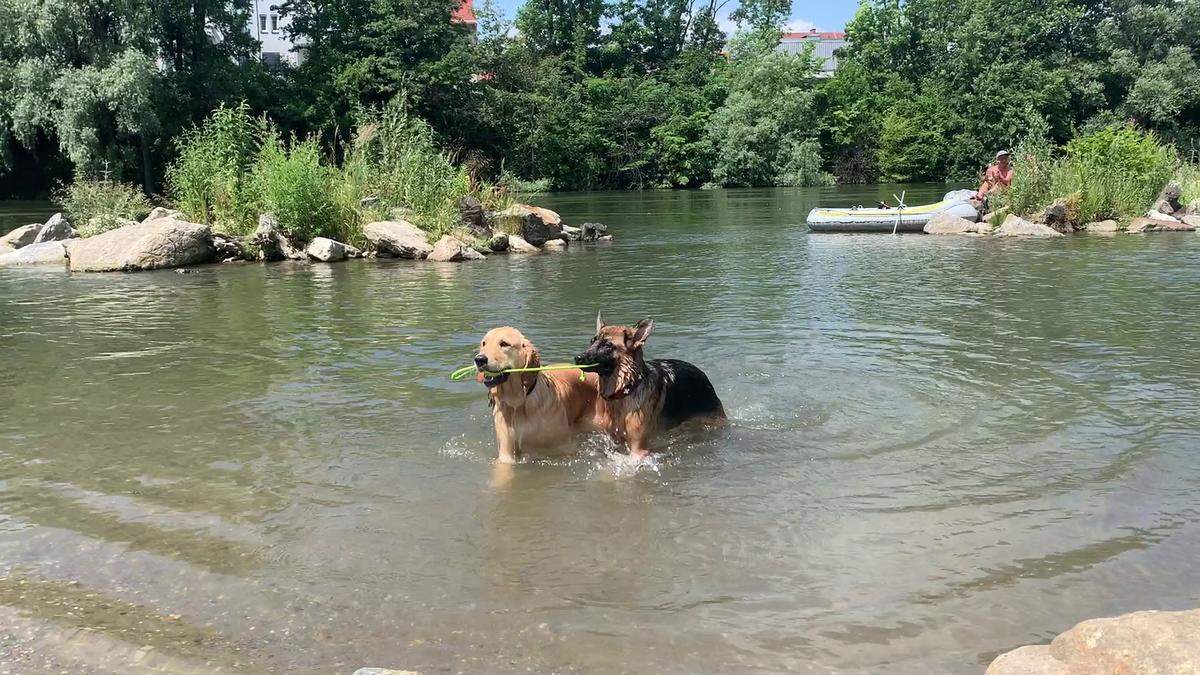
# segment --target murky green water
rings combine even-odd
[[[805,234],[802,215],[815,203],[869,203],[892,189],[564,195],[547,200],[570,220],[609,222],[619,240],[554,256],[498,258],[464,267],[391,261],[202,268],[197,274],[69,275],[58,270],[0,269],[0,659],[10,669],[119,669],[132,658],[162,669],[340,672],[371,664],[431,672],[979,672],[997,651],[1049,638],[1081,619],[1146,608],[1178,609],[1200,605],[1200,331],[1200,235],[1179,234],[1031,241]],[[709,372],[733,420],[726,430],[675,435],[655,468],[632,472],[591,438],[574,458],[520,465],[511,476],[493,473],[490,420],[479,385],[447,381],[486,329],[503,323],[521,327],[549,360],[566,359],[585,345],[599,307],[611,321],[657,320],[649,355],[689,359]],[[927,185],[910,202],[944,190]]]

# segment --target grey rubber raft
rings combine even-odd
[[[922,232],[925,224],[935,216],[941,214],[963,218],[973,222],[978,221],[978,211],[967,199],[971,192],[961,190],[947,193],[942,201],[925,205],[889,209],[856,207],[848,208],[815,208],[807,215],[807,226],[814,232]]]

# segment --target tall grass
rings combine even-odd
[[[1035,141],[1024,143],[1017,148],[1013,185],[1000,198],[1001,205],[1020,215],[1031,215],[1059,198],[1067,199],[1070,220],[1078,225],[1108,218],[1127,219],[1141,215],[1150,207],[1158,193],[1171,178],[1177,162],[1175,150],[1171,146],[1161,143],[1155,135],[1126,125],[1106,127],[1079,137],[1068,143],[1060,157],[1053,158],[1048,145]]]
[[[176,141],[178,158],[167,170],[168,195],[188,218],[197,222],[212,224],[218,229],[233,234],[247,234],[256,227],[258,212],[257,196],[249,180],[251,168],[270,134],[269,126],[265,119],[251,117],[247,104],[234,107],[220,107],[201,125],[184,132]]]
[[[139,187],[106,178],[92,179],[77,177],[73,183],[64,187],[55,197],[63,205],[63,213],[83,237],[93,236],[120,226],[123,220],[139,220],[150,211],[151,205]]]
[[[1175,173],[1175,180],[1179,183],[1182,190],[1181,195],[1181,203],[1185,206],[1190,205],[1193,201],[1200,200],[1200,164],[1194,156],[1190,161],[1186,161],[1180,164]]]
[[[290,237],[302,243],[320,235],[357,245],[363,244],[362,227],[368,221],[389,218],[396,208],[404,208],[413,222],[435,238],[460,226],[460,200],[471,195],[493,210],[504,208],[511,200],[505,188],[476,180],[449,153],[440,149],[429,126],[397,104],[364,113],[354,136],[342,150],[341,166],[329,161],[316,139],[283,139],[267,120],[253,118],[245,105],[219,109],[205,123],[185,134],[179,145],[179,158],[168,170],[169,195],[187,216],[233,234],[247,234],[256,227],[258,214],[270,211]]]

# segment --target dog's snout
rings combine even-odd
[[[574,357],[574,363],[577,365],[582,365],[589,362],[587,351],[579,354]]]
[[[474,362],[477,367],[482,368],[487,365],[488,361],[488,357],[483,354],[476,354],[474,357]]]

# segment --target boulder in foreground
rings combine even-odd
[[[66,265],[66,248],[62,242],[56,240],[28,245],[0,256],[0,267],[51,264]]]
[[[514,234],[508,236],[508,251],[515,253],[538,253],[542,250],[533,245],[522,237]]]
[[[484,259],[484,255],[475,250],[468,244],[456,238],[446,235],[441,238],[434,246],[427,259],[434,262],[461,262]]]
[[[1115,233],[1120,230],[1119,224],[1114,220],[1110,219],[1106,220],[1087,223],[1084,227],[1085,232],[1096,233],[1102,234]]]
[[[78,233],[61,213],[56,213],[41,227],[33,243],[40,243],[50,241],[61,241],[77,237]]]
[[[1027,221],[1015,215],[1010,214],[993,234],[998,237],[1018,236],[1031,237],[1063,237],[1062,233],[1046,225]]]
[[[976,223],[963,218],[947,214],[937,214],[924,225],[923,230],[926,234],[933,234],[946,235],[976,233],[985,234],[991,232],[991,226],[986,223]]]
[[[986,675],[1109,675],[1143,673],[1174,674],[1195,674],[1200,672],[1200,610],[1175,612],[1142,611],[1116,617],[1084,621],[1058,636],[1048,645],[1025,646],[998,656],[987,669]]]
[[[305,252],[293,245],[273,214],[267,213],[259,215],[259,224],[251,238],[251,242],[260,248],[263,261],[278,261],[286,259],[295,260],[307,260]]]
[[[370,222],[362,228],[364,236],[377,250],[396,257],[412,259],[425,259],[433,250],[433,246],[429,244],[425,232],[408,221],[400,220]]]
[[[107,271],[132,271],[171,268],[211,262],[215,254],[212,242],[212,234],[209,226],[168,218],[132,224],[72,243],[69,248],[70,270],[75,271],[100,272]]]
[[[316,237],[306,247],[305,252],[311,259],[321,262],[331,262],[340,261],[350,257],[357,257],[359,253],[357,249],[344,243],[323,237]]]
[[[549,240],[561,238],[563,234],[561,219],[557,213],[549,210],[522,204],[515,204],[504,210],[493,214],[492,219],[497,229],[512,234],[518,235],[534,246],[540,246]]]
[[[16,228],[0,238],[0,246],[7,246],[14,249],[18,249],[33,243],[37,237],[43,225],[35,223]]]

